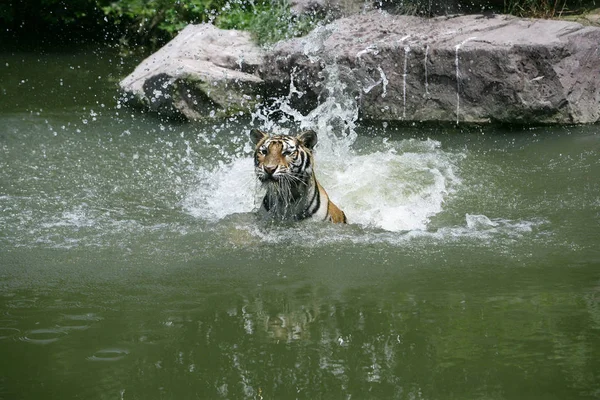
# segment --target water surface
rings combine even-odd
[[[113,51],[45,54],[3,53],[0,76],[0,318],[0,399],[74,398],[139,399],[232,398],[564,399],[600,397],[600,137],[595,126],[523,129],[486,129],[373,126],[357,120],[339,130],[339,120],[353,121],[326,105],[293,124],[278,123],[259,113],[253,117],[178,125],[119,106],[114,85],[125,64]],[[336,203],[345,210],[351,223],[343,227],[320,223],[267,223],[254,218],[261,192],[253,178],[249,126],[285,132],[311,126],[318,131],[317,175]]]

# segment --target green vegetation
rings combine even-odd
[[[509,14],[525,17],[550,18],[560,17],[563,13],[574,11],[573,7],[582,7],[583,1],[551,0],[505,0],[505,12]]]
[[[325,18],[325,15],[316,13],[309,15],[302,15],[298,16],[291,13],[288,2],[284,0],[276,0],[274,1],[267,1],[257,2],[250,6],[245,2],[239,2],[229,9],[219,15],[215,21],[216,26],[225,29],[238,29],[250,31],[254,36],[255,40],[260,44],[266,44],[273,43],[286,38],[301,36],[311,31],[319,22]]]
[[[210,22],[221,28],[228,29],[243,29],[251,32],[258,43],[266,44],[290,37],[302,35],[310,31],[325,16],[318,13],[300,16],[292,14],[287,0],[78,0],[9,0],[9,2],[0,4],[0,24],[9,28],[0,33],[18,39],[26,36],[37,42],[40,37],[45,41],[76,40],[75,35],[87,39],[94,36],[102,40],[117,38],[127,47],[142,46],[154,48],[164,44],[188,24]]]
[[[284,0],[271,1],[267,0],[189,0],[172,2],[172,0],[121,0],[101,7],[107,17],[126,32],[126,36],[144,44],[149,43],[155,46],[162,43],[171,38],[180,30],[189,23],[211,22],[220,28],[229,29],[240,29],[252,32],[257,42],[261,44],[270,43],[282,39],[307,33],[318,21],[318,16],[295,16],[290,12],[288,3]]]
[[[27,36],[34,42],[45,42],[84,41],[94,38],[105,41],[119,38],[126,47],[146,47],[155,48],[165,43],[189,23],[211,22],[223,29],[243,29],[251,32],[258,43],[265,44],[307,33],[318,23],[328,16],[323,13],[316,13],[309,15],[293,15],[287,0],[29,0],[9,0],[0,4],[0,25],[7,27],[0,34],[16,40]],[[487,11],[512,14],[524,17],[554,18],[596,7],[596,0],[373,0],[374,5],[396,13],[427,16]],[[364,0],[347,0],[364,4]],[[12,42],[4,39],[4,43]]]
[[[304,34],[310,31],[319,20],[319,15],[305,16],[295,16],[290,12],[289,5],[286,0],[187,0],[174,3],[170,0],[122,0],[103,7],[104,13],[114,21],[124,21],[130,34],[135,27],[136,34],[142,37],[144,42],[155,40],[163,41],[172,38],[174,34],[190,23],[212,22],[218,27],[225,29],[237,29],[250,31],[259,44],[273,43],[279,40]]]

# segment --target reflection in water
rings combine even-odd
[[[32,399],[50,388],[64,393],[66,386],[87,398],[114,397],[124,391],[124,398],[184,398],[195,392],[201,398],[282,398],[445,398],[448,392],[465,399],[499,393],[500,398],[519,398],[523,390],[534,391],[543,398],[558,392],[568,398],[596,393],[599,367],[598,327],[597,287],[577,294],[569,287],[587,287],[583,276],[562,274],[560,269],[532,265],[526,270],[512,268],[499,275],[495,266],[463,269],[458,264],[439,269],[433,259],[419,265],[371,265],[372,255],[348,251],[358,268],[348,267],[342,275],[333,257],[302,249],[280,259],[275,268],[263,265],[268,259],[259,254],[236,264],[245,249],[221,258],[223,263],[200,270],[196,262],[187,265],[173,264],[162,272],[155,269],[137,271],[146,277],[127,276],[122,282],[115,276],[104,283],[95,276],[61,279],[61,286],[5,291],[0,299],[5,326],[19,331],[0,340],[0,350],[15,362],[0,367],[0,375],[15,377],[15,371],[40,371],[39,385],[25,386],[21,379],[5,387]],[[89,378],[74,381],[82,370],[89,371]],[[463,248],[468,258],[481,250]],[[545,271],[545,284],[539,285],[540,271]],[[521,261],[504,258],[504,262],[517,264]],[[68,329],[73,323],[86,329]],[[13,358],[26,352],[30,357]],[[290,263],[299,256],[303,261]]]
[[[430,398],[450,390],[456,390],[466,379],[478,387],[488,385],[515,396],[502,382],[519,382],[525,386],[530,378],[533,389],[536,379],[546,379],[544,369],[539,368],[538,357],[524,349],[537,341],[542,346],[551,345],[549,349],[540,348],[544,353],[551,352],[563,367],[564,380],[556,383],[567,384],[572,379],[585,380],[585,371],[598,364],[591,355],[578,350],[589,345],[584,339],[570,344],[558,340],[553,346],[550,337],[571,336],[558,326],[548,326],[546,332],[540,331],[540,325],[550,321],[535,317],[537,297],[510,309],[496,309],[494,302],[489,305],[470,304],[458,295],[447,294],[440,299],[428,299],[408,294],[389,299],[378,298],[364,299],[358,304],[350,298],[351,294],[328,304],[320,304],[314,314],[304,308],[295,296],[269,291],[260,293],[261,299],[238,299],[238,306],[209,313],[200,313],[189,319],[176,333],[170,331],[169,350],[158,355],[153,362],[159,364],[161,373],[172,376],[198,376],[206,382],[201,385],[209,396],[240,397],[257,395],[258,391],[273,398],[287,397],[294,393],[303,398],[315,398],[324,393],[336,398],[352,395],[381,397]],[[499,321],[482,329],[480,322],[482,318]],[[274,315],[265,315],[266,297],[274,303],[268,303]],[[507,324],[504,319],[512,313],[522,314]],[[572,303],[569,298],[560,298],[548,306],[553,307],[566,300]],[[481,369],[480,365],[489,365],[490,359],[494,369]],[[466,391],[474,397],[481,393]],[[299,305],[282,304],[281,300]],[[546,393],[552,394],[551,384]],[[523,306],[531,309],[523,313]]]

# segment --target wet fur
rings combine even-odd
[[[271,136],[254,128],[251,132],[252,141],[255,145],[254,162],[256,175],[267,191],[261,205],[261,212],[277,219],[298,221],[310,218],[329,221],[336,223],[346,223],[346,216],[329,198],[326,192],[316,179],[314,172],[314,161],[312,150],[317,142],[317,134],[313,131],[306,131],[296,136],[285,135]]]

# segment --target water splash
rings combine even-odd
[[[200,167],[198,171],[198,185],[184,198],[182,205],[193,217],[211,221],[217,221],[236,213],[250,212],[260,204],[256,198],[258,185],[254,176],[254,169],[252,160],[248,157],[239,156],[228,163],[220,163],[215,167]]]
[[[378,66],[377,68],[380,74],[380,80],[383,86],[382,87],[382,92],[381,97],[384,98],[386,97],[387,93],[387,86],[389,82],[381,66]]]
[[[425,94],[428,95],[429,95],[428,86],[428,65],[427,67],[429,49],[429,45],[426,45],[425,51],[424,62],[424,68],[425,82],[424,87],[425,85]]]
[[[269,108],[258,110],[253,114],[253,121],[259,123],[260,127],[270,132],[284,134],[309,129],[315,130],[319,136],[318,153],[332,153],[339,157],[347,155],[357,136],[355,131],[358,118],[358,105],[355,99],[347,94],[347,86],[340,78],[338,65],[334,64],[326,66],[323,72],[325,79],[324,86],[325,100],[305,116],[290,105],[292,91],[285,97],[276,100]],[[293,131],[286,127],[292,121],[295,126]],[[275,115],[281,115],[276,120]]]
[[[319,26],[312,31],[307,37],[303,49],[303,53],[309,57],[310,62],[320,62],[321,60],[318,54],[323,48],[325,40],[335,31],[335,21],[334,23]]]
[[[363,55],[371,53],[377,55],[378,53],[378,48],[376,44],[370,44],[364,49],[358,52],[357,51],[356,58],[359,59],[363,56]]]
[[[322,178],[323,183],[330,191],[333,198],[343,205],[350,221],[361,225],[384,229],[389,231],[420,230],[426,229],[430,218],[440,212],[446,197],[460,181],[454,172],[455,168],[452,155],[445,153],[440,147],[440,142],[432,140],[423,140],[410,139],[391,143],[383,141],[379,144],[380,150],[356,155],[348,159],[345,166]]]
[[[403,119],[406,119],[406,84],[407,72],[408,56],[410,52],[410,45],[409,47],[408,45],[404,47],[404,58],[403,79]]]
[[[389,84],[389,80],[388,79],[380,65],[379,67],[378,65],[377,69],[380,75],[380,79],[379,80],[364,88],[363,87],[363,92],[366,94],[370,92],[371,92],[371,90],[380,85],[382,85],[382,92],[381,97],[384,98],[387,96],[387,85]]]
[[[408,139],[404,135],[423,135],[410,130],[376,129],[360,126],[355,98],[348,94],[335,64],[325,68],[323,87],[326,93],[318,107],[307,114],[293,108],[291,100],[303,96],[296,71],[292,71],[289,92],[268,109],[257,110],[252,119],[214,120],[209,123],[172,124],[122,110],[119,102],[111,116],[100,105],[88,108],[72,122],[63,114],[4,115],[4,142],[0,149],[0,180],[11,183],[0,196],[0,224],[3,228],[0,243],[6,247],[79,248],[121,248],[129,254],[143,248],[148,254],[170,253],[178,242],[191,255],[216,246],[229,247],[230,243],[249,246],[255,243],[291,243],[303,246],[343,242],[368,244],[382,242],[400,246],[415,238],[426,238],[419,242],[428,247],[432,239],[444,242],[467,239],[511,242],[527,235],[546,235],[550,229],[526,211],[524,219],[501,219],[502,210],[490,210],[472,203],[475,199],[462,194],[470,191],[469,183],[491,182],[495,172],[472,178],[463,186],[460,177],[496,169],[486,160],[474,172],[469,170],[477,157],[468,152],[481,145],[456,146],[447,134],[438,140]],[[351,224],[342,227],[322,224],[295,224],[261,230],[252,214],[260,199],[251,159],[252,147],[246,134],[252,125],[276,133],[292,133],[305,129],[316,129],[320,142],[316,152],[317,176],[333,199],[348,215]],[[457,97],[460,101],[459,52],[466,41],[456,45]],[[312,41],[305,48],[306,54],[318,58],[321,44]],[[385,96],[387,79],[382,68],[376,66],[381,79],[376,78]],[[414,56],[416,51],[424,40],[410,42]],[[425,49],[425,71],[431,54],[428,45]],[[50,339],[47,332],[37,332],[37,339]],[[362,57],[370,57],[378,49],[372,46]],[[77,325],[66,325],[68,332],[74,329]],[[15,334],[0,331],[0,337]],[[457,100],[457,122],[461,105]]]
[[[460,100],[460,82],[461,76],[459,68],[459,52],[460,48],[468,42],[477,38],[475,37],[469,37],[461,42],[455,46],[455,57],[456,77],[456,81],[457,89],[456,94],[457,98],[456,105],[456,123],[459,124]]]
[[[395,231],[425,230],[431,217],[442,211],[444,202],[460,181],[455,172],[457,168],[455,155],[442,150],[440,142],[428,139],[424,140],[410,139],[390,141],[382,137],[374,138],[369,146],[357,145],[358,102],[347,93],[346,87],[340,78],[338,66],[334,64],[326,67],[324,71],[325,100],[306,115],[291,107],[291,97],[294,93],[293,74],[289,94],[279,99],[268,109],[257,110],[253,116],[253,123],[261,128],[276,134],[297,132],[306,129],[313,129],[319,134],[319,141],[315,153],[317,178],[326,189],[334,202],[344,210],[350,222],[366,227]],[[238,153],[228,162],[224,162],[213,168],[200,168],[198,172],[199,183],[184,204],[189,213],[200,218],[217,221],[236,213],[252,212],[260,203],[260,196],[254,176],[251,155],[247,149]],[[384,73],[380,82],[385,83]]]

